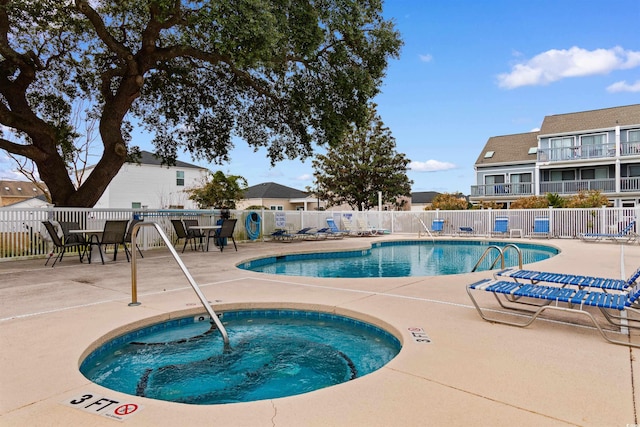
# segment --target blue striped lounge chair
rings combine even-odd
[[[588,241],[611,240],[622,242],[632,242],[638,239],[638,235],[635,230],[636,221],[634,217],[622,230],[617,233],[584,233],[579,235],[580,239],[584,241]]]
[[[326,221],[328,226],[332,233],[336,233],[340,234],[344,236],[350,234],[350,231],[346,230],[342,230],[338,228],[333,218],[327,218]]]
[[[491,279],[483,279],[467,286],[467,292],[480,317],[485,321],[524,328],[530,325],[545,311],[557,311],[567,314],[586,317],[590,320],[604,339],[613,344],[640,348],[640,343],[622,339],[609,329],[605,330],[601,324],[623,328],[640,329],[640,312],[638,311],[640,294],[640,283],[624,291],[618,292],[588,287],[557,286],[556,284],[537,284]],[[503,310],[492,308],[481,308],[474,294],[491,292]],[[599,309],[603,315],[603,320],[598,321],[591,311],[594,308]],[[531,305],[520,303],[524,301],[534,301]],[[519,304],[513,304],[516,299]]]
[[[498,280],[506,278],[510,278],[517,282],[523,281],[533,284],[544,282],[560,285],[565,285],[576,286],[580,288],[595,288],[619,291],[623,291],[635,285],[640,282],[640,266],[636,271],[629,276],[626,280],[609,278],[559,273],[519,269],[511,268],[500,271],[494,274],[494,278]]]

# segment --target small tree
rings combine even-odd
[[[377,113],[375,104],[370,104],[367,125],[360,127],[353,125],[341,143],[329,148],[325,155],[319,155],[313,160],[315,189],[306,189],[325,201],[331,206],[346,204],[357,210],[366,210],[378,205],[378,191],[382,191],[385,204],[391,204],[401,208],[407,201],[401,197],[410,195],[412,182],[408,179],[406,172],[409,161],[404,154],[396,152],[395,139],[384,125]]]
[[[556,193],[547,193],[546,196],[549,206],[551,206],[555,208],[560,208],[565,207],[566,203],[566,199]]]
[[[447,210],[464,210],[468,209],[468,203],[464,195],[460,193],[442,193],[435,196],[432,202],[431,206],[425,208],[425,210],[432,210],[436,209]]]
[[[209,207],[235,209],[237,201],[243,198],[243,195],[247,188],[247,181],[243,176],[231,175],[226,176],[221,170],[211,174],[209,178],[202,187],[193,188],[186,191],[190,194],[189,199],[195,201],[201,209]]]

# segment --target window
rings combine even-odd
[[[601,157],[605,152],[605,144],[607,143],[606,139],[607,135],[605,134],[600,134],[596,135],[587,135],[581,137],[582,153],[582,157],[590,158],[597,157]]]
[[[604,179],[608,179],[608,168],[593,168],[591,169],[585,169],[581,170],[580,175],[582,180]]]
[[[538,147],[530,147],[528,151],[528,154],[536,154],[538,150]]]
[[[640,177],[640,165],[629,165],[628,168],[628,177]]]
[[[179,186],[184,186],[185,184],[184,175],[184,171],[176,171],[176,185]]]
[[[555,171],[551,171],[550,178],[551,181],[568,181],[575,180],[575,171],[573,170],[569,170],[559,171],[553,170]]]
[[[269,209],[271,210],[284,211],[283,206],[279,205],[271,205]]]
[[[562,138],[556,138],[550,139],[550,144],[551,148],[550,155],[551,159],[556,160],[565,160],[573,158],[573,155],[571,147],[574,145],[574,137],[564,137]]]
[[[531,184],[532,180],[532,173],[523,173],[521,174],[511,174],[510,177],[511,188],[511,192],[515,194],[528,194],[532,193],[532,188]]]
[[[485,177],[485,184],[489,185],[496,184],[504,183],[505,181],[505,176],[503,175],[488,175],[486,176]]]
[[[484,156],[484,158],[492,158],[494,154],[494,151],[487,151]]]
[[[141,202],[132,202],[131,206],[133,210],[134,209],[140,209],[142,205],[141,206]]]
[[[631,142],[640,142],[640,130],[632,130],[628,131],[628,141]]]

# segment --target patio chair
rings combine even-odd
[[[347,233],[347,235],[356,236],[363,236],[364,234],[359,233],[359,231],[353,224],[350,218],[348,217],[343,216],[342,218],[341,216],[342,227],[342,231]]]
[[[350,234],[348,230],[340,230],[337,226],[334,219],[332,218],[327,218],[326,221],[328,226],[332,233],[336,233],[341,235],[343,236],[348,235]]]
[[[494,273],[494,279],[505,278],[510,278],[519,283],[520,280],[535,284],[542,282],[552,283],[562,285],[576,286],[580,288],[590,287],[604,289],[622,291],[639,283],[640,275],[640,266],[636,271],[629,276],[626,280],[609,278],[578,275],[558,273],[510,268]]]
[[[379,230],[369,225],[362,219],[358,218],[356,221],[358,228],[358,232],[363,234],[364,235],[368,235],[372,236],[380,234],[380,235],[384,233],[384,230]]]
[[[123,244],[128,262],[130,259],[130,251],[126,244],[131,245],[132,241],[132,235],[133,227],[138,223],[144,221],[139,219],[132,219],[129,223],[124,239],[124,244]],[[139,254],[143,259],[144,257],[137,243],[136,244],[136,248]]]
[[[550,238],[549,221],[549,217],[535,217],[534,220],[534,227],[532,232],[529,237],[540,236]]]
[[[86,243],[84,240],[74,239],[67,239],[60,237],[54,225],[49,221],[44,221],[42,222],[51,238],[54,248],[60,250],[52,265],[53,268],[58,261],[62,262],[63,257],[67,250],[68,249],[77,248],[79,257],[81,264],[83,261],[83,257],[86,252]],[[46,266],[53,255],[54,251],[53,249],[44,265]]]
[[[492,232],[492,235],[498,234],[505,235],[509,232],[509,218],[507,217],[496,217],[495,220],[494,224],[494,228]]]
[[[237,246],[235,240],[233,236],[234,230],[238,219],[224,219],[222,222],[221,227],[216,234],[216,240],[221,252],[223,251],[226,243],[226,239],[231,239],[234,245],[235,250],[237,251]]]
[[[620,242],[625,242],[630,243],[638,239],[638,235],[635,231],[636,218],[634,218],[621,230],[617,233],[583,233],[579,235],[580,239],[584,241],[597,241],[605,239],[606,240],[612,240]]]
[[[336,233],[332,231],[329,227],[323,227],[325,228],[321,228],[317,229],[316,233],[321,234],[322,234],[328,239],[341,239],[345,236],[344,235],[343,233]]]
[[[104,245],[105,251],[108,245],[114,245],[114,253],[113,260],[116,261],[117,257],[118,247],[121,245],[127,248],[124,241],[128,222],[127,220],[109,220],[105,222],[103,231],[101,236],[94,234],[91,237],[89,241],[89,249],[94,246],[97,246],[101,259],[102,264],[104,264],[104,258],[102,248]],[[88,258],[91,264],[91,249]]]
[[[606,332],[600,323],[588,309],[597,307],[603,315],[607,325],[636,329],[640,329],[640,317],[637,309],[640,296],[640,283],[622,292],[614,293],[610,291],[592,288],[582,288],[562,287],[551,285],[529,284],[491,279],[483,279],[467,286],[467,292],[472,302],[482,319],[489,322],[521,327],[526,327],[531,324],[545,311],[558,311],[564,314],[563,319],[567,314],[587,317],[594,325],[604,339],[613,344],[640,348],[639,344],[610,337],[612,331]],[[473,294],[480,291],[491,293],[505,311],[486,308],[482,309]],[[524,304],[512,304],[512,299],[543,301],[542,305],[533,304],[531,309]],[[492,318],[487,314],[492,312]]]
[[[431,232],[434,234],[442,235],[443,233],[444,223],[444,219],[436,219],[432,220]]]
[[[287,230],[283,229],[277,229],[269,235],[274,241],[287,242],[287,243],[292,242],[297,240],[301,240],[296,235],[291,233]]]
[[[461,226],[456,234],[459,236],[468,235],[475,235],[475,230],[472,228],[474,227],[466,226]]]
[[[327,239],[327,233],[320,232],[320,231],[312,227],[306,227],[294,233],[299,237],[304,240],[323,240]]]
[[[183,254],[189,241],[191,244],[191,248],[194,249],[193,242],[197,238],[193,233],[188,231],[184,224],[182,220],[178,219],[172,219],[171,222],[175,231],[176,235],[176,239],[174,243],[174,247],[178,243],[180,239],[184,239],[184,245],[182,250]],[[200,244],[202,244],[202,239],[200,236]],[[197,244],[195,248],[197,249]]]

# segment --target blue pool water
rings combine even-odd
[[[211,324],[206,316],[189,317],[158,324],[128,333],[105,344],[94,351],[82,362],[80,370],[89,379],[105,387],[125,393],[156,399],[192,404],[214,404],[253,401],[301,394],[358,378],[382,367],[400,351],[400,343],[393,335],[373,325],[347,317],[319,312],[291,310],[252,310],[227,312],[220,315],[229,336],[231,349],[225,352],[222,339],[218,331],[211,329]]]
[[[378,277],[428,276],[467,273],[471,271],[486,249],[492,244],[504,249],[506,242],[480,241],[459,241],[395,241],[379,242],[372,245],[371,249],[332,252],[296,254],[262,258],[243,263],[237,266],[243,269],[272,274],[319,277],[345,277],[349,278]],[[558,250],[549,246],[525,243],[516,244],[522,250],[524,264],[540,261],[556,255]],[[505,266],[518,266],[517,252],[511,248],[505,251]],[[477,271],[488,270],[497,254],[495,250],[484,259]]]

